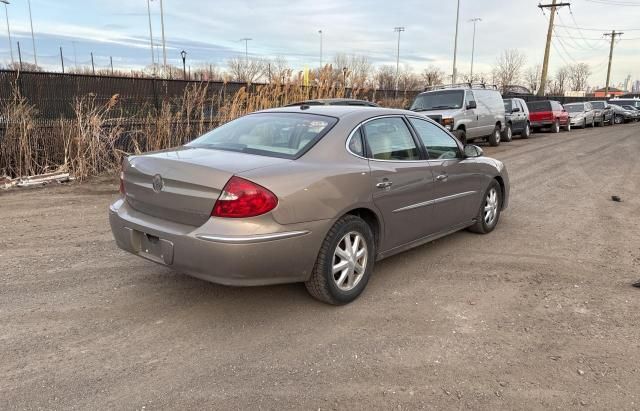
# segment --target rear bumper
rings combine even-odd
[[[166,221],[138,212],[121,199],[110,206],[109,217],[111,228],[118,247],[133,254],[207,281],[234,286],[248,286],[300,282],[308,279],[315,263],[320,246],[332,222],[327,220],[282,226],[270,224],[252,224],[245,221],[232,221],[238,229],[236,233],[229,232],[230,221],[212,218],[199,228]]]
[[[539,121],[530,121],[531,127],[541,128],[539,127],[549,127],[553,125],[554,123],[554,121],[550,120],[543,120]]]

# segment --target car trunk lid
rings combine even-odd
[[[147,154],[128,158],[123,165],[125,197],[132,208],[148,215],[171,221],[194,226],[200,226],[209,218],[215,203],[228,180],[235,174],[254,169],[290,161],[286,159],[202,148],[182,147],[181,148]]]

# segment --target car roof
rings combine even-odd
[[[375,103],[370,101],[360,99],[346,98],[328,98],[324,99],[310,99],[286,105],[288,106],[311,105],[345,105],[368,106],[379,106]]]
[[[420,117],[426,117],[412,111],[400,109],[385,108],[381,107],[359,106],[322,105],[313,105],[309,106],[292,106],[275,108],[259,111],[259,113],[298,113],[322,115],[330,116],[342,119],[343,118],[355,116],[356,117],[360,116],[364,118],[386,115],[412,115]]]

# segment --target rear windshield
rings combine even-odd
[[[605,103],[602,101],[596,101],[591,103],[593,107],[593,108],[598,109],[604,109],[605,107]]]
[[[296,158],[303,153],[327,132],[337,122],[336,118],[312,114],[294,113],[260,113],[245,116],[218,127],[187,144],[191,147],[198,147],[229,151],[234,151],[267,156],[285,158]]]
[[[441,91],[437,91],[425,93],[417,96],[411,107],[411,110],[418,111],[440,110],[451,109],[458,109],[462,107],[464,98],[464,91],[460,90],[445,90]]]
[[[536,101],[534,102],[527,102],[527,105],[529,109],[529,111],[534,112],[548,111],[552,111],[550,101]]]
[[[584,105],[582,104],[569,104],[564,106],[564,108],[569,112],[580,112],[585,111],[584,109]]]

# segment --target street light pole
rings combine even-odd
[[[10,4],[8,0],[0,0],[0,2],[4,3],[7,28],[8,37],[10,49],[11,62],[14,63],[13,47],[12,44],[10,28],[8,16],[8,10],[7,5]]]
[[[476,27],[477,22],[482,21],[482,19],[480,18],[474,18],[468,21],[473,22],[473,35],[472,48],[471,61],[470,78],[470,82],[473,82],[473,73],[474,61],[475,47]]]
[[[147,0],[148,16],[149,27],[150,37],[151,54],[152,64],[152,69],[155,74],[155,65],[154,48],[153,39],[152,26],[150,8],[150,0]]]
[[[37,60],[37,56],[36,49],[34,32],[33,27],[32,15],[31,8],[31,4],[30,0],[28,0],[28,5],[30,22],[32,39],[33,52],[34,56],[34,61],[36,66],[38,65]]]
[[[399,26],[401,27],[396,27],[395,26],[394,31],[398,33],[397,44],[397,54],[395,84],[395,88],[396,92],[398,91],[399,83],[399,67],[400,45],[400,34],[405,31],[405,27]]]
[[[167,65],[166,48],[165,36],[164,17],[163,4],[163,0],[160,0],[161,22],[162,43],[163,53],[163,66],[165,70]]]
[[[320,67],[322,70],[323,52],[323,32],[322,30],[318,30],[318,32],[320,36]]]
[[[187,52],[184,50],[182,50],[180,54],[181,54],[183,65],[183,79],[186,80],[186,60]]]
[[[456,26],[455,30],[454,47],[453,71],[452,76],[452,84],[455,84],[457,76],[457,54],[458,32],[459,23],[460,5],[460,0],[457,0]]]

